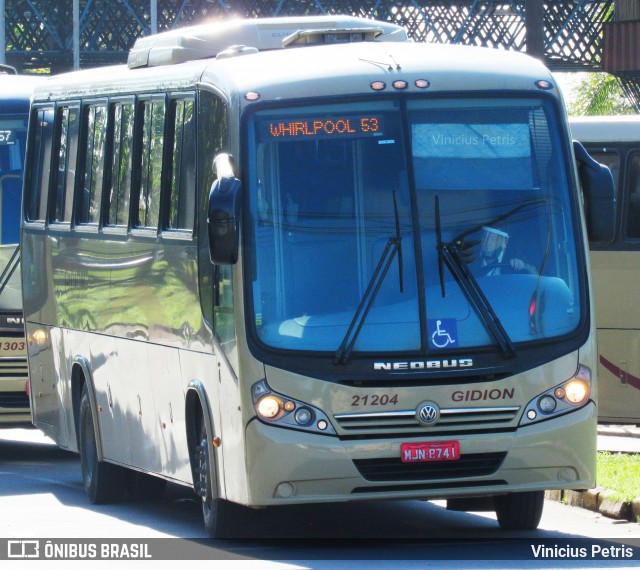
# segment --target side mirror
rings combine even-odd
[[[585,214],[589,241],[598,243],[609,242],[613,241],[615,232],[615,188],[612,173],[608,167],[597,162],[590,156],[582,144],[573,140],[574,152],[578,167],[578,173],[585,201]]]
[[[235,264],[238,259],[239,235],[240,204],[241,184],[239,180],[233,176],[231,164],[231,157],[227,155],[219,155],[214,162],[218,176],[211,187],[209,199],[208,218],[208,227],[209,249],[211,262],[215,264]]]

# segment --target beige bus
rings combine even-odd
[[[613,173],[616,186],[615,203],[615,230],[590,243],[597,326],[599,373],[599,421],[609,423],[640,424],[640,318],[638,312],[640,297],[635,269],[640,266],[640,115],[625,116],[571,117],[570,122],[573,137],[583,143],[593,158],[609,167]]]
[[[545,489],[582,489],[594,486],[596,439],[596,358],[584,221],[575,158],[579,158],[587,203],[601,171],[573,147],[560,95],[549,72],[536,60],[512,52],[410,43],[404,30],[388,23],[345,17],[238,20],[187,28],[138,40],[126,65],[55,76],[37,90],[32,108],[23,216],[23,282],[34,422],[63,448],[79,452],[87,494],[93,503],[115,501],[126,492],[161,493],[165,480],[191,487],[201,500],[205,525],[212,537],[227,534],[237,504],[257,508],[340,501],[447,498],[453,510],[491,505],[504,529],[531,529],[539,525]]]

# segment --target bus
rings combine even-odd
[[[31,423],[31,416],[28,391],[27,356],[20,282],[20,254],[19,245],[21,218],[20,208],[30,100],[34,85],[38,82],[38,78],[17,75],[15,68],[0,64],[0,428],[12,424]]]
[[[585,489],[594,486],[596,450],[596,356],[584,225],[600,218],[584,217],[581,196],[597,198],[611,178],[571,140],[560,95],[549,72],[535,60],[518,53],[408,42],[405,29],[385,22],[340,16],[239,20],[189,27],[137,40],[125,65],[54,76],[35,92],[31,113],[22,225],[22,274],[34,423],[62,447],[80,454],[85,491],[93,504],[120,500],[129,489],[161,492],[165,480],[192,488],[201,502],[205,528],[212,537],[230,533],[243,508],[388,499],[446,499],[450,509],[492,508],[502,528],[529,529],[539,525],[545,489]],[[485,274],[484,234],[493,245],[492,274]]]
[[[590,243],[590,249],[597,327],[599,380],[599,419],[601,423],[640,424],[640,322],[637,311],[640,295],[637,291],[636,268],[640,267],[640,116],[619,116],[569,117],[573,137],[581,142],[598,162],[605,164],[612,170],[616,188],[615,199],[615,224],[611,232]]]

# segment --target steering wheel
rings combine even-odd
[[[516,274],[526,272],[526,268],[524,267],[520,270],[515,269],[510,263],[506,262],[502,262],[497,264],[485,267],[486,271],[485,275],[490,277],[492,272],[497,271],[498,275],[512,274]]]

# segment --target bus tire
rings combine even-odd
[[[196,449],[197,475],[196,492],[201,497],[203,520],[205,529],[212,538],[220,538],[227,537],[231,515],[229,502],[223,499],[213,497],[213,483],[211,473],[211,463],[209,455],[209,438],[204,418],[201,418],[200,424],[199,443]]]
[[[96,504],[104,504],[114,502],[121,498],[125,487],[126,475],[126,469],[109,463],[98,461],[96,438],[93,421],[93,413],[86,384],[83,388],[79,409],[79,429],[80,459],[84,489],[91,503]]]
[[[542,514],[544,503],[544,491],[532,491],[530,492],[522,492],[496,496],[494,498],[494,504],[498,522],[501,528],[505,530],[534,530],[538,527]]]

